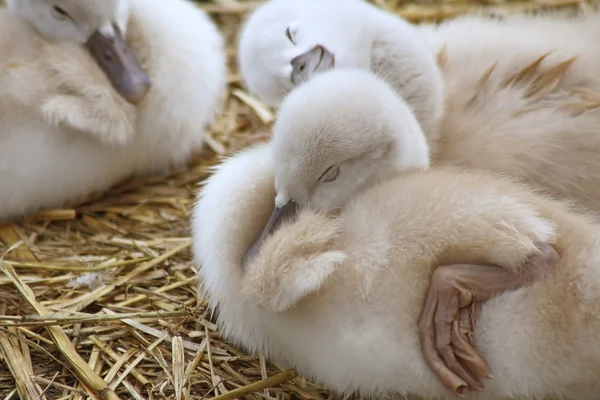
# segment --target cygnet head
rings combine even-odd
[[[275,208],[259,239],[245,255],[244,262],[256,252],[261,243],[278,225],[283,218],[293,216],[299,207],[307,207],[316,211],[330,211],[341,207],[360,191],[399,172],[427,168],[429,164],[429,148],[419,124],[410,108],[389,85],[369,71],[354,69],[335,69],[320,74],[292,91],[283,101],[274,127],[271,145],[273,150],[276,195]]]
[[[316,74],[340,67],[353,67],[370,68],[370,46],[369,37],[364,26],[366,17],[356,10],[365,6],[360,0],[304,0],[299,2],[286,0],[270,0],[252,13],[241,31],[238,46],[238,57],[239,69],[251,93],[270,106],[279,106],[282,100],[293,88],[309,79]],[[354,29],[346,29],[350,25]]]
[[[275,169],[276,207],[282,207],[290,201],[295,201],[300,207],[309,207],[317,211],[341,207],[361,189],[398,172],[429,167],[429,151],[425,137],[409,106],[402,100],[390,86],[371,72],[357,69],[339,69],[320,74],[291,92],[282,104],[273,132],[273,145]]]
[[[114,88],[127,100],[134,103],[141,101],[150,87],[150,79],[143,70],[138,61],[124,41],[129,13],[129,0],[7,0],[7,6],[12,13],[30,23],[42,36],[52,41],[66,41],[78,43],[86,47],[110,80]]]

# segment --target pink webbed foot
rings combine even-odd
[[[498,266],[490,266],[466,264],[459,264],[440,266],[433,272],[423,308],[418,324],[422,350],[426,362],[444,386],[460,397],[464,395],[465,390],[483,391],[482,378],[491,377],[491,370],[487,363],[479,353],[475,345],[474,336],[475,327],[479,318],[481,303],[505,292],[518,289],[536,282],[559,263],[560,257],[554,248],[546,243],[538,243],[538,251],[532,254],[518,271],[510,271]]]

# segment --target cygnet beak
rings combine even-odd
[[[291,200],[281,207],[275,207],[271,215],[259,237],[245,253],[242,258],[242,270],[245,270],[247,264],[258,252],[265,239],[277,229],[283,220],[293,218],[297,213],[299,208],[296,202]]]
[[[125,42],[118,27],[113,24],[110,34],[99,30],[92,34],[88,40],[86,46],[93,57],[109,79],[115,89],[123,98],[132,103],[138,103],[144,98],[151,86],[151,82],[149,78],[130,49]]]
[[[335,67],[335,55],[322,45],[317,45],[292,59],[291,64],[293,68],[292,77],[293,83],[296,85],[309,79],[315,74],[320,72],[324,72]]]

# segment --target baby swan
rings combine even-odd
[[[316,212],[330,212],[337,209],[343,209],[350,199],[380,182],[391,178],[403,172],[427,169],[429,160],[427,143],[411,110],[386,83],[367,71],[355,69],[339,69],[324,73],[291,92],[282,104],[273,133],[275,176],[275,208],[261,235],[242,259],[242,268],[246,268],[265,241],[279,226],[284,219],[289,219],[301,208],[309,208]],[[490,374],[486,364],[465,344],[459,351],[470,354],[469,367],[476,379],[460,367],[455,367],[456,360],[450,346],[452,324],[457,317],[460,302],[464,308],[472,302],[513,287],[518,287],[531,279],[529,275],[518,275],[496,267],[454,266],[454,273],[447,273],[433,283],[420,323],[422,329],[433,336],[443,359],[437,357],[432,338],[422,338],[425,358],[447,386],[455,390],[468,384],[472,388],[482,388],[478,380]],[[275,308],[282,311],[305,295],[304,291],[296,292],[283,293],[283,304]],[[445,361],[452,371],[439,365]],[[467,286],[462,282],[467,275]],[[448,324],[439,324],[442,319]]]
[[[481,393],[468,393],[472,399],[502,399],[508,397],[566,395],[579,399],[593,399],[597,391],[600,354],[596,332],[600,329],[596,240],[600,230],[587,219],[533,193],[527,187],[482,173],[439,169],[427,170],[427,148],[419,150],[406,141],[407,162],[393,160],[400,142],[385,137],[410,135],[416,123],[407,106],[383,83],[365,71],[329,71],[294,90],[282,104],[272,143],[243,151],[221,164],[203,187],[192,215],[193,243],[201,289],[208,294],[225,337],[252,352],[259,352],[343,394],[358,392],[366,396],[387,393],[451,399],[444,386],[459,391],[467,387],[481,391],[481,380],[492,371],[495,376]],[[305,206],[285,208],[286,218],[271,218],[272,230],[243,264],[241,259],[263,229],[273,208],[273,197],[281,207],[290,198]],[[350,109],[333,106],[348,98],[347,85],[367,100]],[[365,136],[373,135],[370,141],[352,141],[362,128]],[[487,299],[480,314],[468,307]],[[352,132],[361,115],[373,124],[370,129],[364,122]],[[379,137],[381,151],[363,145],[374,142]],[[393,176],[393,165],[407,169]],[[409,119],[395,126],[399,114]],[[431,311],[438,308],[438,318],[432,319]],[[350,186],[349,192],[340,189],[343,183]],[[300,116],[296,126],[289,117]],[[349,126],[348,138],[340,135]],[[368,168],[369,161],[382,167]]]
[[[73,206],[103,192],[118,182],[137,174],[161,173],[171,167],[183,165],[202,146],[205,127],[213,120],[220,106],[226,83],[226,65],[222,38],[215,25],[200,8],[185,0],[8,0],[8,9],[0,8],[0,117],[2,124],[0,131],[0,223],[49,207]]]
[[[276,156],[276,163],[282,166],[277,172],[275,182],[276,188],[279,182],[298,182],[298,186],[278,188],[275,210],[262,235],[245,256],[243,260],[254,254],[260,243],[277,225],[276,221],[294,211],[296,204],[315,207],[319,209],[339,207],[359,190],[400,171],[429,167],[429,149],[425,138],[410,109],[404,105],[385,83],[367,78],[356,69],[336,69],[334,73],[328,73],[315,84],[304,85],[301,90],[295,90],[285,99],[285,112],[279,113],[274,129],[273,143],[282,152]],[[356,111],[343,114],[345,121],[339,121],[340,110]],[[329,145],[314,148],[308,144],[319,142]],[[326,141],[322,139],[324,126],[328,126]],[[313,173],[320,172],[316,180],[306,172]],[[302,105],[309,100],[310,107]],[[332,96],[337,102],[330,103]],[[378,103],[379,108],[371,106]]]
[[[596,212],[600,212],[600,163],[596,161],[600,146],[600,78],[596,68],[600,61],[596,38],[600,35],[600,13],[574,18],[543,16],[509,16],[499,20],[473,15],[460,17],[437,25],[411,25],[399,18],[358,0],[348,1],[301,1],[271,0],[257,10],[250,18],[240,40],[240,69],[249,89],[264,101],[280,100],[292,87],[326,69],[320,60],[322,51],[336,61],[326,68],[355,67],[373,70],[385,78],[414,110],[430,145],[432,165],[452,165],[507,173],[525,182],[540,186],[554,196],[572,200]]]
[[[383,76],[409,104],[422,126],[431,146],[436,144],[439,121],[443,113],[443,81],[433,54],[425,41],[413,27],[402,19],[361,0],[306,0],[300,1],[270,0],[253,12],[246,22],[239,36],[238,53],[239,70],[250,92],[271,106],[277,106],[291,89],[315,75],[333,68],[348,67],[369,69]]]

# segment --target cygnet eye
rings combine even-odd
[[[63,9],[62,8],[57,6],[53,6],[51,11],[54,18],[61,21],[67,20],[71,19],[71,18],[67,12]]]
[[[286,29],[286,35],[289,40],[292,44],[296,45],[296,44],[293,39],[292,36],[291,30],[289,26]]]
[[[338,178],[340,172],[340,168],[339,165],[332,165],[323,173],[319,179],[319,181],[326,182],[331,182]]]

